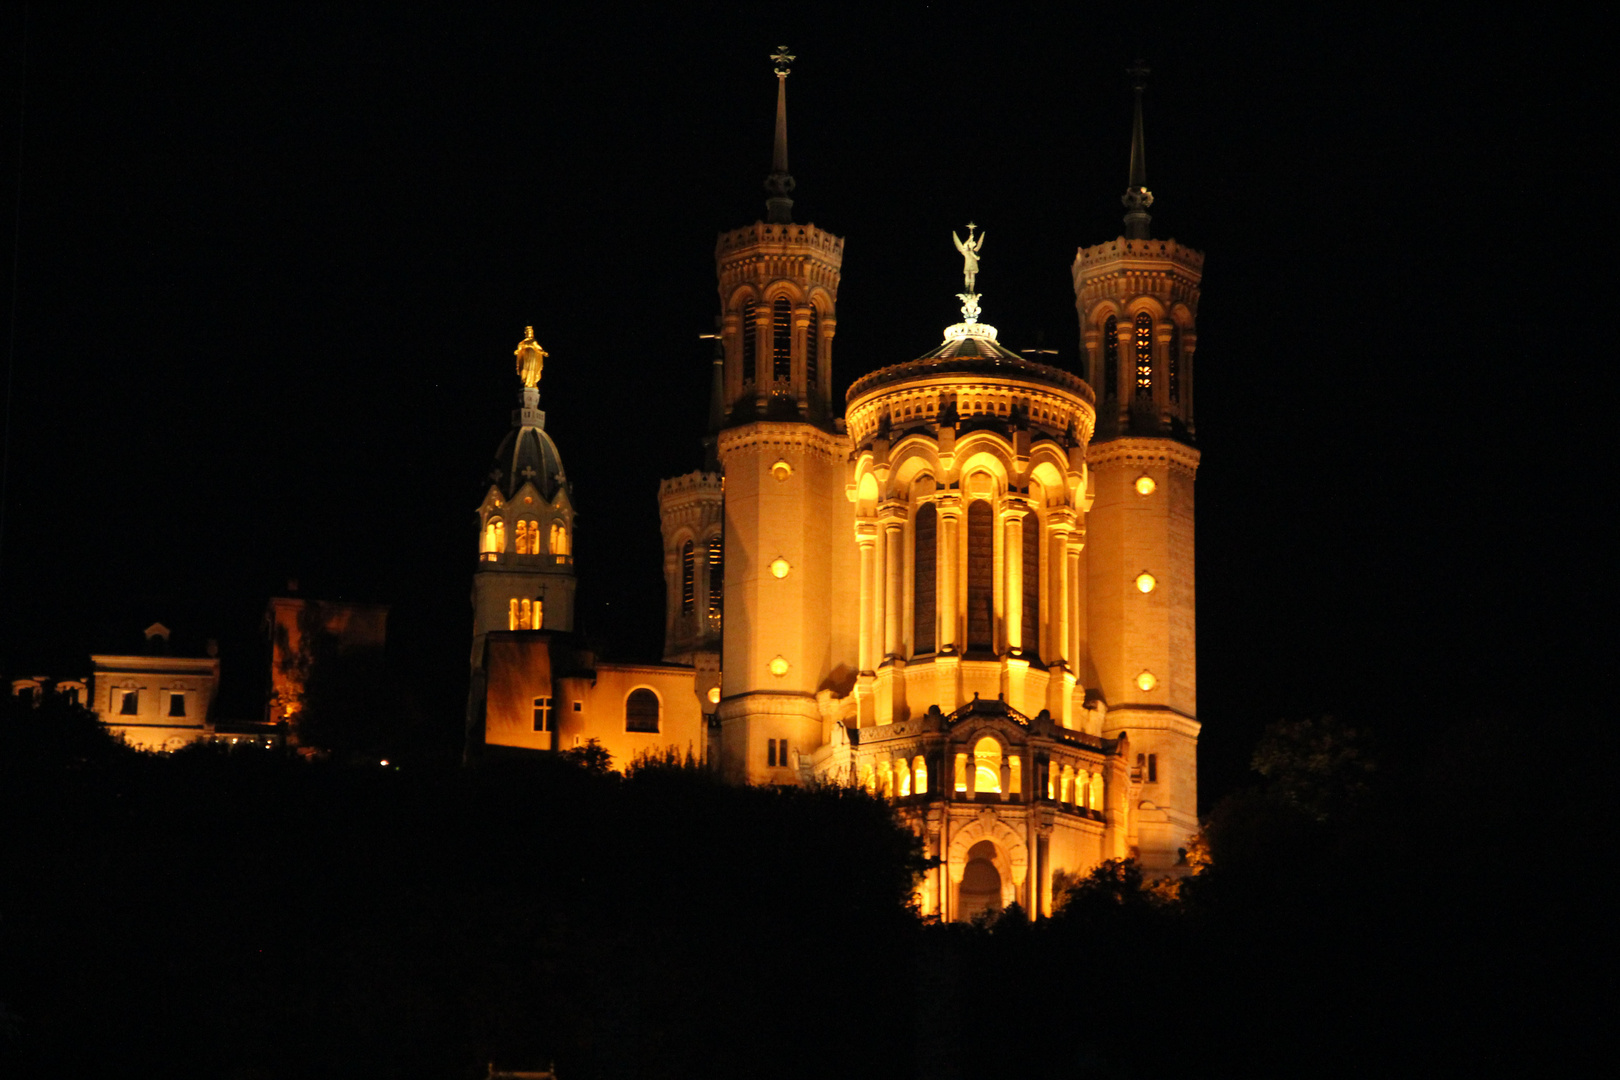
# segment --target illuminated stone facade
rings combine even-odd
[[[1174,873],[1197,823],[1194,538],[1193,362],[1202,254],[1149,236],[1139,117],[1124,238],[1080,250],[1071,269],[1085,357],[1077,373],[1029,360],[1001,346],[968,285],[963,317],[929,353],[857,378],[838,416],[829,394],[843,239],[792,219],[785,191],[785,113],[779,99],[777,168],[768,220],[721,234],[716,247],[721,345],[713,392],[710,469],[665,481],[660,490],[667,592],[665,664],[642,680],[672,701],[679,682],[704,716],[695,727],[671,709],[666,746],[695,747],[728,779],[749,783],[852,782],[893,800],[938,862],[918,888],[923,911],[957,919],[1014,903],[1046,912],[1060,888],[1106,858],[1138,857],[1150,870]],[[570,734],[631,750],[625,679],[583,705]],[[491,673],[488,740],[512,745],[539,684],[512,693],[498,722]],[[531,674],[537,660],[500,662]],[[974,272],[976,252],[958,243]]]
[[[210,724],[212,706],[221,670],[217,656],[193,657],[170,655],[168,648],[170,631],[161,624],[154,624],[145,631],[149,651],[143,654],[93,654],[89,706],[108,730],[138,750],[170,752],[212,736]]]

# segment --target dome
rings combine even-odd
[[[1003,347],[995,340],[994,329],[980,324],[959,324],[948,329],[942,344],[915,360],[879,369],[855,381],[845,398],[852,403],[874,391],[891,385],[946,375],[982,375],[1037,383],[1075,395],[1089,404],[1095,401],[1091,389],[1081,378],[1060,369],[1028,359]]]
[[[496,451],[494,467],[489,478],[498,488],[505,499],[511,499],[525,482],[532,482],[545,500],[552,501],[567,482],[559,452],[551,438],[541,427],[525,424],[510,431]]]

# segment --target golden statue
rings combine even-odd
[[[526,329],[525,337],[519,344],[515,352],[517,360],[517,372],[524,388],[535,388],[540,380],[545,359],[549,354],[535,341],[533,327],[529,325]]]

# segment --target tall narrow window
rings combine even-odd
[[[1170,345],[1170,352],[1168,360],[1168,392],[1169,400],[1173,403],[1179,403],[1180,397],[1180,377],[1182,357],[1181,328],[1173,323],[1171,332]]]
[[[917,512],[914,533],[914,655],[934,653],[936,646],[937,511],[933,502],[924,502]]]
[[[1151,398],[1153,393],[1152,378],[1152,317],[1146,312],[1140,312],[1135,319],[1135,346],[1136,368],[1135,395],[1139,398]]]
[[[514,598],[509,601],[509,630],[519,630],[520,606],[519,599]]]
[[[659,701],[657,696],[651,689],[641,688],[632,692],[626,699],[626,731],[633,732],[656,733],[659,729]]]
[[[777,766],[777,740],[773,738],[767,740],[767,767],[773,768]]]
[[[743,365],[741,382],[745,385],[753,385],[755,381],[757,354],[757,304],[750,298],[744,302],[742,313]]]
[[[1001,745],[994,737],[984,736],[976,742],[974,749],[975,793],[998,793],[1002,790],[1001,783],[1001,766],[1002,752]]]
[[[916,755],[913,760],[912,766],[913,772],[913,789],[916,794],[926,794],[928,790],[926,759],[921,755]]]
[[[1100,358],[1104,370],[1105,400],[1118,400],[1118,330],[1116,316],[1110,315],[1105,321],[1101,343]]]
[[[120,702],[117,711],[119,715],[133,716],[138,714],[138,690],[127,689],[114,692],[120,695]]]
[[[955,756],[954,769],[954,790],[958,792],[965,792],[967,788],[967,754],[958,752]]]
[[[816,305],[811,305],[806,347],[806,379],[809,390],[814,391],[817,385],[819,362],[819,312]]]
[[[695,603],[695,554],[693,541],[689,540],[683,545],[681,559],[682,575],[681,611],[683,615],[689,615],[693,612]]]
[[[546,732],[551,730],[550,720],[552,699],[548,697],[536,697],[533,701],[532,715],[533,731],[538,732]]]
[[[187,715],[186,708],[186,695],[182,692],[176,692],[170,691],[169,700],[168,716],[174,718],[183,718]]]
[[[1039,575],[1040,565],[1040,522],[1038,514],[1032,513],[1023,518],[1022,541],[1022,595],[1021,618],[1021,646],[1026,657],[1039,659],[1040,598],[1041,594]]]
[[[710,538],[707,545],[708,565],[708,614],[711,619],[719,619],[723,609],[723,542],[721,537],[717,535]]]
[[[968,557],[967,608],[967,626],[968,648],[976,650],[990,650],[994,648],[993,629],[993,512],[988,501],[976,500],[970,504],[967,516],[967,553]]]
[[[1156,753],[1151,753],[1147,755],[1147,773],[1146,780],[1150,783],[1157,783],[1157,757]]]
[[[791,373],[792,306],[787,297],[779,296],[773,304],[772,340],[773,380],[778,383],[791,381]]]

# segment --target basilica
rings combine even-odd
[[[1105,859],[1134,857],[1152,872],[1175,873],[1197,823],[1194,531],[1196,318],[1203,254],[1151,234],[1139,72],[1123,235],[1078,249],[1071,270],[1083,353],[1078,373],[1036,362],[1003,347],[978,306],[979,233],[954,236],[963,260],[962,318],[923,356],[863,374],[839,403],[830,393],[844,239],[794,219],[786,133],[787,52],[779,49],[776,136],[764,219],[720,234],[715,250],[720,320],[713,363],[706,468],[660,484],[666,598],[664,662],[644,665],[598,662],[573,635],[575,589],[571,489],[538,401],[545,353],[530,331],[517,350],[521,397],[478,509],[468,746],[560,750],[596,739],[622,764],[645,752],[689,752],[738,784],[856,783],[892,802],[935,860],[917,892],[924,913],[955,920],[1016,904],[1045,913],[1064,886]]]

